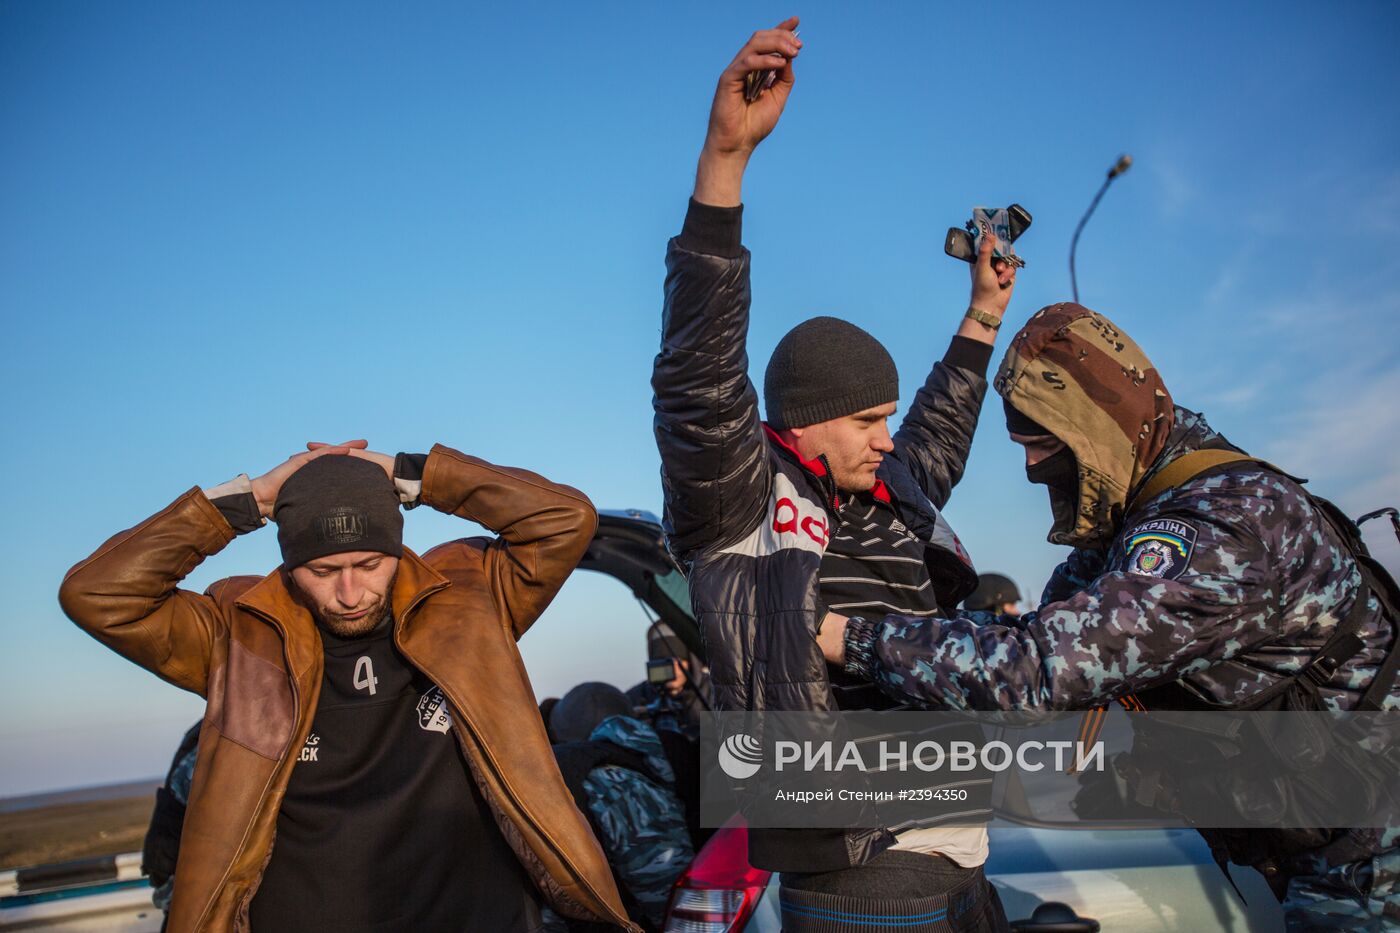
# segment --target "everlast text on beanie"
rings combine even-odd
[[[776,430],[805,426],[845,416],[898,400],[898,377],[895,363],[886,349],[875,338],[857,326],[837,318],[824,316],[807,320],[788,332],[779,342],[767,365],[764,382],[764,399],[768,424]]]
[[[370,461],[346,455],[327,455],[308,462],[288,478],[279,492],[273,514],[284,564],[289,569],[328,555],[357,551],[377,552],[401,558],[403,519],[395,487],[382,468]]]

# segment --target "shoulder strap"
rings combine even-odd
[[[1319,653],[1300,672],[1282,681],[1285,685],[1308,673],[1320,685],[1326,683],[1336,668],[1359,652],[1364,645],[1357,634],[1364,619],[1371,593],[1375,593],[1381,602],[1383,614],[1394,622],[1400,608],[1394,581],[1370,555],[1354,523],[1330,501],[1306,492],[1309,500],[1318,510],[1356,562],[1363,583],[1351,611]],[[1165,490],[1182,485],[1210,469],[1238,462],[1253,462],[1282,473],[1266,461],[1234,450],[1202,449],[1187,453],[1168,464],[1139,489],[1125,510],[1130,513],[1139,502],[1148,501]],[[1380,710],[1400,670],[1400,630],[1358,705],[1359,710]]]
[[[1361,711],[1381,711],[1397,676],[1400,672],[1400,637],[1395,637],[1388,653],[1375,673],[1372,683],[1358,704],[1357,709]]]
[[[1130,514],[1138,503],[1148,501],[1167,489],[1182,485],[1209,469],[1231,463],[1248,461],[1263,463],[1259,459],[1237,451],[1221,449],[1203,449],[1189,452],[1172,461],[1147,481],[1136,493],[1124,511]]]
[[[1391,646],[1374,675],[1371,683],[1355,709],[1362,711],[1379,711],[1383,706],[1400,671],[1400,589],[1391,575],[1371,554],[1361,534],[1360,527],[1328,499],[1310,495],[1310,500],[1353,557],[1363,581],[1363,586],[1357,601],[1364,611],[1372,594],[1380,605],[1382,617],[1390,622],[1392,630]],[[1375,512],[1365,518],[1374,517]]]

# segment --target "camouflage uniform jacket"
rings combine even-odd
[[[616,874],[653,925],[660,927],[672,886],[694,857],[682,803],[674,790],[675,776],[657,733],[648,725],[629,716],[612,716],[602,722],[589,737],[591,742],[608,742],[644,756],[648,768],[665,782],[664,786],[634,770],[609,764],[594,768],[583,781],[591,819]]]
[[[993,623],[987,613],[966,613],[956,618],[857,620],[848,634],[848,671],[872,680],[894,696],[940,707],[982,709],[1076,709],[1101,704],[1130,692],[1177,680],[1203,701],[1224,704],[1242,700],[1305,665],[1352,607],[1362,579],[1355,563],[1293,479],[1253,463],[1238,463],[1202,475],[1141,504],[1125,516],[1107,549],[1076,549],[1052,576],[1038,610],[1023,616],[1016,628]],[[1366,648],[1340,668],[1321,693],[1330,708],[1347,709],[1355,705],[1390,646],[1393,628],[1372,596],[1371,611],[1360,632]],[[1229,445],[1198,415],[1178,407],[1166,444],[1148,476],[1188,450]],[[1393,687],[1385,708],[1400,708],[1400,689]]]

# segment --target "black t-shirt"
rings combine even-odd
[[[526,931],[538,927],[539,909],[534,888],[503,838],[462,756],[444,694],[397,652],[388,622],[368,638],[345,641],[325,633],[325,674],[311,733],[299,754],[278,816],[276,841],[260,887],[251,904],[250,920],[253,933],[334,933],[407,931]]]

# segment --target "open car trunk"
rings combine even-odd
[[[600,511],[598,531],[578,567],[612,576],[620,581],[700,658],[706,657],[699,631],[691,613],[688,583],[666,549],[660,520],[652,514],[641,510]]]

